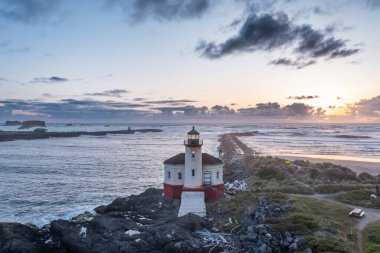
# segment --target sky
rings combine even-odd
[[[0,0],[0,120],[17,119],[39,119],[51,122],[308,122],[380,122],[380,34],[377,29],[380,22],[380,0],[127,0]]]

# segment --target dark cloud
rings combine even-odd
[[[129,1],[119,0],[108,0],[106,6],[111,7],[116,7],[121,9],[127,16],[132,22],[136,22],[143,21],[151,17],[157,20],[162,21],[179,20],[186,19],[199,18],[205,14],[209,10],[212,0],[133,0]]]
[[[204,41],[200,42],[196,49],[198,51],[205,57],[212,59],[219,58],[230,54],[246,52],[252,52],[258,50],[263,50],[270,51],[276,48],[286,45],[294,40],[294,36],[292,33],[291,23],[286,14],[280,13],[275,15],[266,14],[259,16],[253,14],[248,16],[237,35],[221,43],[217,44],[213,42],[206,42]]]
[[[349,56],[355,54],[361,50],[358,49],[345,49],[341,50],[338,50],[334,52],[331,54],[331,58],[337,58],[341,57],[341,58]]]
[[[68,80],[70,79],[54,76],[50,77],[43,77],[35,78],[29,83],[62,83],[70,81]]]
[[[42,21],[44,21],[55,12],[58,8],[62,0],[0,0],[0,17],[21,22],[26,23],[36,23]]]
[[[365,0],[368,7],[372,9],[373,8],[379,8],[380,6],[380,1],[378,0]]]
[[[281,105],[276,102],[274,103],[260,103],[255,106],[257,107],[243,108],[238,110],[242,115],[253,116],[263,117],[286,118],[305,118],[309,117],[322,116],[325,112],[320,108],[316,108],[312,106],[302,103],[294,103],[281,107]]]
[[[168,100],[148,100],[144,101],[144,103],[154,105],[160,105],[164,104],[173,105],[184,105],[188,103],[193,103],[198,101],[193,100],[181,99],[170,99]]]
[[[22,47],[20,48],[13,48],[9,49],[9,52],[12,53],[26,53],[30,52],[30,48],[28,47]]]
[[[285,66],[296,67],[297,69],[301,69],[314,64],[317,62],[314,60],[303,61],[302,59],[292,60],[288,58],[278,58],[280,59],[273,60],[268,63],[268,65],[275,65],[280,66],[278,65]]]
[[[309,95],[307,96],[303,95],[301,96],[289,96],[288,99],[303,100],[307,100],[321,98],[317,95]]]
[[[217,115],[228,115],[235,114],[235,110],[226,106],[214,105],[216,106],[211,107],[211,113]]]
[[[125,94],[129,92],[128,91],[124,89],[112,89],[114,90],[109,90],[101,92],[91,93],[87,93],[83,95],[90,96],[98,96],[115,97],[119,98],[121,97]]]
[[[7,40],[5,41],[0,42],[0,47],[5,47],[9,46],[12,42],[13,41]]]
[[[251,14],[247,17],[240,29],[238,34],[220,43],[202,41],[197,45],[196,50],[204,57],[211,59],[215,59],[229,55],[243,53],[259,51],[271,51],[278,49],[292,47],[293,51],[298,57],[296,61],[285,58],[283,58],[270,62],[270,64],[278,65],[293,66],[301,68],[314,64],[318,58],[332,59],[340,57],[347,57],[360,51],[356,48],[347,48],[347,41],[334,38],[330,32],[315,30],[309,25],[297,25],[292,22],[284,12],[273,14],[260,14],[262,15]]]
[[[175,115],[173,114],[180,115],[189,116],[206,115],[208,111],[208,108],[204,106],[202,107],[198,107],[187,105],[189,106],[166,107],[159,107],[154,109],[161,111],[160,112],[164,115]]]
[[[374,117],[380,119],[380,96],[379,96],[368,99],[364,99],[357,103],[356,103],[350,107],[351,114],[356,115],[354,116],[359,116]]]
[[[2,109],[0,112],[0,117],[5,118],[15,115],[15,111],[19,115],[41,117],[44,115],[51,118],[58,119],[116,119],[128,116],[140,116],[149,114],[151,111],[144,109],[145,105],[130,103],[126,103],[111,101],[101,101],[85,99],[84,100],[68,99],[64,99],[56,102],[45,102],[37,100],[0,100],[0,104],[3,104]]]
[[[134,98],[133,101],[141,101],[148,100],[146,98]]]

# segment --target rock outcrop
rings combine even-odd
[[[22,122],[18,121],[6,121],[4,125],[7,126],[18,126],[22,125]]]
[[[267,253],[280,252],[294,252],[299,250],[303,247],[307,245],[307,241],[302,237],[293,235],[287,231],[283,232],[277,230],[270,225],[266,224],[266,219],[273,218],[278,218],[290,211],[292,207],[290,203],[282,205],[273,205],[263,198],[260,197],[255,208],[251,213],[244,221],[244,226],[240,233],[240,239],[243,249],[247,252]]]
[[[130,253],[147,252],[145,253],[162,252],[200,253],[207,252],[222,252],[224,249],[222,244],[211,243],[199,232],[216,230],[214,220],[210,218],[202,218],[191,213],[178,218],[179,201],[171,201],[163,199],[162,190],[151,188],[140,194],[114,200],[111,204],[95,208],[97,214],[85,213],[70,220],[57,220],[41,229],[34,226],[15,223],[0,223],[0,252],[15,253],[101,253],[105,252],[112,253],[126,252]],[[215,235],[223,241],[233,245],[234,252],[279,253],[295,252],[308,244],[304,238],[292,235],[288,232],[281,232],[264,222],[268,218],[275,218],[285,214],[291,209],[291,204],[287,203],[283,205],[272,205],[265,199],[259,199],[255,208],[243,221],[240,231],[228,235],[228,242],[224,239],[223,234],[216,231]]]
[[[27,129],[35,127],[46,127],[46,125],[45,121],[42,121],[32,120],[30,121],[26,121],[22,122],[22,125],[17,129]]]

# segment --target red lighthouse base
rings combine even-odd
[[[205,198],[209,200],[216,200],[220,199],[224,197],[224,184],[205,186],[203,188],[195,189],[187,189],[185,188],[181,185],[175,185],[165,184],[164,182],[164,197],[170,199],[181,199],[181,195],[183,191],[203,191],[205,194]]]

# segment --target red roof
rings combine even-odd
[[[222,164],[223,162],[219,159],[207,153],[202,153],[202,165],[207,165]],[[185,153],[180,153],[164,161],[164,164],[185,164]]]

